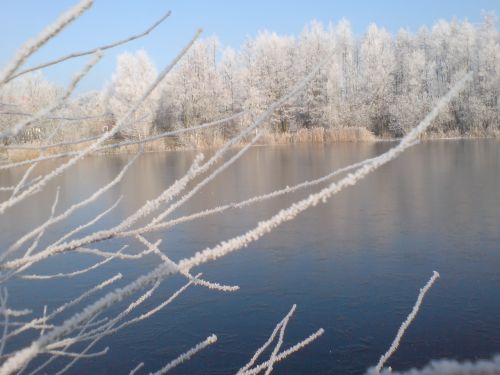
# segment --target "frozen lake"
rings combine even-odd
[[[69,373],[80,374],[126,374],[140,362],[145,362],[143,373],[156,370],[212,333],[218,334],[218,342],[175,370],[179,374],[230,374],[246,363],[294,303],[298,306],[286,332],[284,349],[323,326],[326,333],[312,344],[275,367],[276,374],[361,374],[387,350],[399,327],[412,308],[419,291],[436,269],[442,275],[428,294],[417,317],[387,365],[397,370],[420,367],[437,358],[471,359],[489,358],[500,350],[500,142],[496,140],[451,140],[425,142],[411,149],[364,180],[296,218],[244,249],[194,270],[208,280],[242,287],[237,293],[223,293],[194,286],[149,320],[129,327],[97,344],[93,351],[109,346],[111,351],[103,358],[81,360]],[[373,143],[255,147],[185,204],[176,216],[243,199],[321,176],[337,168],[382,153],[394,143]],[[45,244],[95,216],[123,195],[123,202],[94,228],[105,229],[117,223],[159,193],[188,169],[195,152],[173,152],[143,155],[126,175],[122,185],[46,233]],[[0,245],[5,248],[48,216],[56,185],[62,186],[58,212],[89,195],[114,177],[131,155],[90,157],[54,182],[53,187],[22,204],[18,209],[0,217]],[[162,238],[161,250],[176,261],[243,232],[320,187],[316,187],[245,208],[232,210],[145,236],[151,241]],[[160,261],[153,255],[137,261],[113,261],[78,278],[36,281],[14,280],[9,283],[9,303],[15,308],[32,308],[38,316],[46,304],[50,310],[120,271],[125,275],[119,286],[154,268]],[[76,270],[97,262],[88,255],[61,255],[28,269],[26,273],[46,274]],[[186,281],[177,276],[166,280],[138,312],[157,306]],[[115,240],[99,248],[113,251],[128,243],[130,252],[142,249],[136,240]],[[0,173],[1,186],[9,186],[20,178],[22,170]],[[52,374],[69,361],[58,359],[46,371]],[[122,306],[115,306],[103,316],[110,316]],[[52,168],[54,164],[47,163],[41,168]],[[13,340],[7,350],[19,344]],[[20,337],[25,344],[30,335]]]

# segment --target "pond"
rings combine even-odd
[[[365,179],[306,212],[238,252],[192,270],[203,273],[203,279],[241,287],[239,291],[227,294],[193,285],[162,311],[144,322],[130,326],[96,344],[91,352],[111,347],[107,356],[81,360],[69,372],[75,374],[126,374],[140,362],[146,363],[142,373],[156,370],[214,332],[219,341],[177,368],[175,373],[198,374],[234,374],[264,342],[294,303],[298,306],[287,328],[283,348],[291,346],[322,326],[326,334],[275,367],[276,374],[360,374],[375,363],[389,347],[399,327],[415,303],[419,291],[436,269],[441,275],[424,300],[420,312],[387,365],[399,371],[422,366],[437,358],[469,359],[491,358],[500,348],[500,142],[496,140],[449,140],[425,142],[415,146]],[[221,174],[177,211],[174,217],[241,200],[324,175],[338,168],[384,152],[395,143],[341,143],[330,145],[295,145],[251,148],[237,163]],[[195,152],[171,152],[142,155],[125,177],[122,184],[47,232],[40,244],[41,248],[111,206],[123,194],[120,205],[81,235],[114,226],[185,173],[194,158]],[[0,245],[4,248],[48,217],[57,185],[61,190],[57,212],[86,197],[113,178],[132,155],[90,157],[78,164],[42,192],[0,217]],[[325,184],[238,209],[233,209],[146,235],[149,241],[162,240],[160,250],[176,261],[242,233]],[[123,285],[157,266],[161,260],[153,254],[139,260],[113,261],[75,278],[31,281],[15,279],[8,282],[9,305],[15,309],[31,308],[38,317],[46,304],[49,311],[121,271],[124,278],[115,285]],[[47,274],[79,270],[99,261],[88,254],[62,254],[27,269],[24,274]],[[132,317],[158,305],[187,281],[178,276],[167,279]],[[115,251],[125,244],[129,253],[144,249],[133,239],[118,239],[94,245],[101,250]],[[22,170],[0,173],[1,186],[10,186],[22,176]],[[40,336],[32,331],[8,343],[7,351]],[[45,371],[50,374],[65,366],[69,358],[55,360]],[[97,318],[111,317],[129,304],[128,299]],[[52,169],[56,163],[48,162],[39,167],[39,171]],[[33,362],[32,367],[42,362],[46,356]],[[58,322],[79,310],[73,309]],[[9,195],[1,191],[2,200]]]

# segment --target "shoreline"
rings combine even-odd
[[[385,142],[397,142],[402,138],[393,138],[385,136],[376,136],[365,128],[359,127],[343,128],[328,129],[322,128],[302,129],[296,132],[278,133],[264,133],[259,141],[253,147],[283,146],[297,144],[317,144],[352,143],[366,142],[370,143]],[[144,143],[144,153],[163,152],[192,151],[208,151],[215,150],[222,146],[227,139],[212,136],[202,137],[198,134],[193,134],[181,140],[167,137],[149,142]],[[21,146],[32,146],[32,149],[0,147],[0,164],[20,162],[33,160],[39,157],[41,153],[36,144],[29,144]],[[443,141],[483,139],[500,139],[500,129],[489,133],[461,135],[436,133],[426,134],[420,141]],[[49,147],[45,151],[45,155],[55,157],[52,159],[67,157],[89,146],[91,142],[78,144]],[[105,146],[112,147],[94,152],[91,155],[109,155],[138,153],[140,145],[135,144],[120,146],[118,141],[113,148],[113,143],[109,143]],[[240,142],[233,147],[238,148],[245,146],[247,142]]]

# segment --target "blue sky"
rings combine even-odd
[[[198,27],[204,27],[204,36],[217,35],[222,44],[238,48],[247,36],[252,36],[265,29],[279,33],[297,35],[310,20],[315,19],[325,22],[337,22],[343,17],[349,20],[355,33],[360,36],[372,21],[395,34],[403,26],[415,32],[423,24],[430,26],[439,19],[466,18],[472,22],[481,22],[481,10],[494,11],[500,16],[500,0],[418,0],[410,1],[326,0],[288,1],[266,0],[237,1],[223,0],[173,0],[169,1],[151,0],[95,0],[94,6],[72,25],[61,35],[54,39],[29,60],[26,67],[69,52],[91,48],[143,30],[166,11],[172,9],[172,16],[149,36],[118,49],[108,52],[103,60],[82,83],[79,91],[99,88],[109,80],[114,69],[117,54],[126,50],[145,49],[158,67],[164,66],[191,37]],[[2,0],[2,11],[0,15],[0,67],[7,62],[21,43],[35,35],[63,11],[71,6],[76,0],[43,1],[37,0]],[[77,59],[63,65],[44,70],[45,75],[51,80],[61,84],[68,82],[72,74],[85,63],[86,59]]]

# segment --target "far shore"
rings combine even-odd
[[[363,127],[328,128],[301,129],[295,132],[276,133],[264,132],[255,146],[285,145],[296,144],[328,144],[340,142],[394,142],[400,139],[387,135],[377,136]],[[212,150],[221,147],[227,139],[211,134],[207,135],[200,132],[186,136],[181,139],[174,137],[167,137],[151,141],[143,140],[144,152],[159,152],[207,150]],[[0,163],[9,163],[33,160],[43,155],[53,159],[69,156],[89,146],[92,142],[83,142],[81,143],[49,147],[42,152],[37,148],[44,145],[34,143],[19,145],[25,148],[18,148],[11,146],[0,146]],[[428,133],[421,139],[425,141],[436,140],[489,139],[500,138],[500,128],[489,132],[484,131],[467,134],[461,134],[457,132],[439,133]],[[121,141],[113,141],[107,143],[103,149],[98,149],[93,155],[133,153],[139,152],[140,147],[139,143],[120,146]],[[246,143],[242,142],[234,147],[241,147]]]

